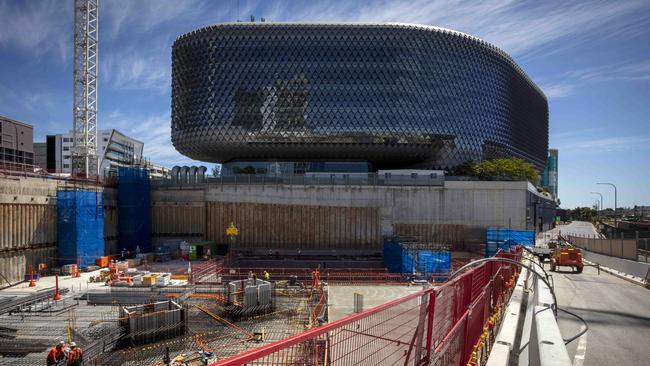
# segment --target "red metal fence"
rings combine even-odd
[[[260,347],[225,360],[216,362],[212,366],[256,365],[302,365],[306,366],[337,365],[465,365],[485,355],[491,344],[491,339],[504,303],[508,298],[518,273],[518,267],[505,263],[487,262],[465,272],[452,280],[437,288],[427,289],[313,329],[289,338]],[[496,255],[518,260],[522,253],[512,251],[508,253],[500,252]]]

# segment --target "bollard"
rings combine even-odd
[[[58,274],[56,274],[56,281],[55,294],[53,298],[53,300],[57,301],[61,300],[61,296],[59,290],[58,278]]]
[[[30,266],[30,280],[29,287],[36,287],[36,284],[33,278],[33,268],[31,264]]]

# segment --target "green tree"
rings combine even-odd
[[[539,171],[535,169],[533,164],[518,158],[504,158],[500,159],[487,160],[475,165],[473,170],[474,170],[475,175],[484,180],[526,180],[537,184],[539,177]]]
[[[476,176],[474,169],[476,164],[471,160],[468,160],[458,165],[451,170],[451,175],[458,176]]]

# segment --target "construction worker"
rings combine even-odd
[[[47,356],[46,360],[46,364],[49,366],[53,366],[60,362],[65,358],[64,347],[65,344],[64,341],[60,341],[56,346],[51,349]]]
[[[68,355],[68,361],[67,365],[70,366],[81,366],[83,362],[83,353],[81,349],[82,348],[77,347],[75,342],[71,342],[70,347],[70,351]]]
[[[270,279],[270,274],[265,270],[263,273],[263,277],[265,281],[269,281]]]

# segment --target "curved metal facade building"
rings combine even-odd
[[[448,169],[466,161],[506,156],[520,157],[543,169],[546,160],[548,144],[548,107],[546,97],[507,54],[490,44],[466,34],[430,26],[398,24],[241,23],[225,23],[199,29],[179,37],[173,45],[172,64],[172,141],[178,151],[194,159],[213,162],[248,161],[364,161],[372,163],[375,169],[387,167],[414,167]]]

